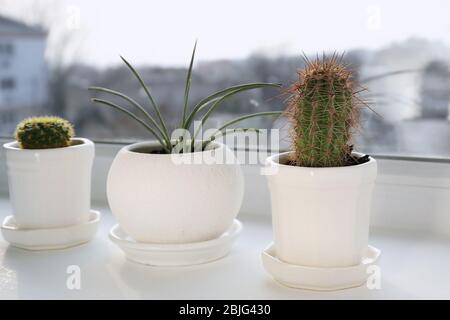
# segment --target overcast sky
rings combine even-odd
[[[333,50],[347,50],[357,48],[379,48],[395,41],[401,41],[414,36],[443,42],[450,45],[450,0],[391,0],[373,1],[351,0],[330,1],[274,0],[163,0],[159,1],[129,0],[58,0],[59,21],[58,29],[67,28],[83,39],[78,60],[102,67],[120,62],[118,55],[122,54],[137,64],[168,65],[186,65],[195,39],[199,38],[198,59],[204,60],[245,57],[254,52],[262,52],[266,54],[293,53],[312,53]],[[19,17],[29,18],[32,12],[23,8],[27,0],[11,1],[1,1],[0,13],[5,13]],[[52,6],[56,2],[49,0],[42,2]]]

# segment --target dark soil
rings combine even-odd
[[[349,166],[362,164],[367,162],[370,160],[370,156],[368,155],[364,155],[361,157],[356,157],[348,156],[346,160],[345,166]]]
[[[342,166],[348,166],[359,165],[367,162],[370,160],[370,156],[368,155],[364,155],[360,157],[356,157],[354,156],[348,155],[344,165]],[[290,161],[285,164],[294,166],[296,165],[292,162]],[[351,149],[353,152],[353,145]]]
[[[151,152],[147,152],[147,153],[152,154],[167,154],[167,152],[166,152],[162,149],[160,150],[152,150]]]

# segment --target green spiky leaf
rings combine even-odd
[[[123,61],[131,71],[138,81],[145,92],[156,114],[161,125],[166,139],[169,140],[169,133],[167,129],[167,127],[159,109],[159,108],[154,99],[148,87],[145,83],[143,79],[136,69],[122,56],[120,57]]]
[[[170,151],[165,143],[158,135],[153,128],[149,126],[146,122],[139,118],[134,114],[128,110],[116,104],[109,101],[97,98],[92,98],[91,101],[105,105],[115,109],[125,114],[136,121],[140,124],[147,130],[159,141],[166,151]]]
[[[188,106],[189,97],[189,93],[191,84],[192,72],[194,61],[197,44],[197,40],[194,45],[194,46],[189,66],[186,78],[185,86],[184,103],[183,113],[180,127],[183,128],[185,123]]]

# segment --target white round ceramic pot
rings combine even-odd
[[[369,221],[372,192],[377,172],[377,162],[372,158],[366,163],[351,166],[322,168],[302,167],[288,165],[289,151],[269,157],[266,163],[275,174],[267,176],[271,197],[274,241],[277,258],[285,262],[296,265],[318,267],[346,267],[360,264],[364,252],[368,246]],[[358,157],[362,155],[355,153]]]
[[[15,141],[3,145],[6,155],[10,199],[15,220],[18,227],[32,229],[62,227],[88,222],[90,211],[91,173],[95,150],[93,142],[87,139],[79,138],[74,138],[71,146],[59,148],[45,149],[21,149]]]
[[[232,151],[221,143],[211,143],[207,151],[181,154],[157,154],[152,152],[160,149],[159,143],[143,142],[127,146],[121,149],[114,160],[109,172],[107,184],[107,193],[109,205],[121,228],[134,240],[145,243],[189,243],[210,240],[218,237],[230,227],[238,213],[243,199],[244,181],[240,166]]]

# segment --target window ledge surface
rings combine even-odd
[[[151,267],[137,264],[126,260],[122,251],[111,242],[108,237],[109,230],[115,222],[106,205],[98,204],[93,207],[102,211],[102,220],[98,233],[90,243],[69,249],[43,252],[31,252],[11,247],[0,236],[0,299],[203,299],[402,299],[415,298],[437,299],[450,298],[450,254],[450,236],[413,231],[375,228],[371,232],[370,244],[382,250],[382,256],[379,264],[381,268],[381,289],[369,290],[366,286],[333,292],[317,292],[293,289],[282,286],[273,280],[264,270],[260,258],[260,253],[272,238],[270,217],[258,215],[242,215],[238,218],[244,223],[244,229],[229,255],[223,259],[211,263],[189,267],[175,268]],[[81,290],[69,290],[66,285],[68,276],[66,272],[69,265],[78,265],[81,270]],[[0,198],[0,216],[2,220],[11,210],[7,198]]]

